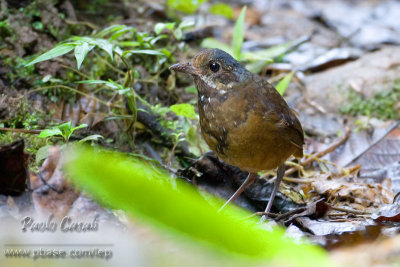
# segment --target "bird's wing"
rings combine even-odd
[[[285,128],[285,132],[289,139],[289,140],[298,150],[294,155],[297,157],[302,157],[303,155],[304,133],[301,125],[296,115],[295,111],[289,108],[286,102],[283,98],[276,90],[273,86],[264,79],[259,78],[258,82],[260,87],[263,92],[264,97],[264,101],[263,105],[266,110],[269,114],[275,113],[273,117],[279,118],[279,127]]]

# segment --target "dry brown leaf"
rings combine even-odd
[[[337,199],[360,204],[364,207],[379,206],[383,204],[387,204],[392,202],[394,196],[391,187],[391,183],[390,179],[386,179],[382,184],[376,183],[370,183],[354,176],[350,177],[335,177],[330,174],[328,175],[321,175],[316,177],[312,183],[314,190],[320,195],[325,195],[328,200]]]

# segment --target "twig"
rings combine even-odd
[[[28,130],[22,129],[6,128],[0,127],[0,131],[16,132],[21,133],[36,134],[40,134],[41,130]]]
[[[334,210],[341,211],[349,213],[351,213],[359,215],[369,215],[372,213],[370,212],[364,211],[354,210],[350,209],[342,208],[332,206],[330,207]]]
[[[277,221],[288,218],[289,217],[292,215],[296,214],[301,213],[307,210],[307,207],[300,207],[298,208],[297,208],[293,210],[286,213],[280,215],[275,218],[276,222]],[[313,204],[312,202],[311,204]]]
[[[339,217],[344,216],[348,214],[347,212],[343,212],[341,213],[327,214],[327,216],[332,217]]]
[[[396,128],[399,126],[400,122],[400,120],[398,120],[391,126],[389,128],[386,132],[386,133],[376,140],[368,147],[362,151],[355,157],[348,162],[349,163],[344,164],[344,167],[346,167],[354,162],[370,150],[376,145],[380,142],[390,133]]]
[[[323,150],[312,155],[312,157],[310,157],[303,161],[301,163],[302,166],[306,166],[312,163],[317,157],[321,157],[329,153],[330,153],[343,144],[347,141],[350,135],[351,131],[351,130],[348,129],[343,137],[337,141],[327,148]],[[285,172],[285,176],[287,176],[297,171],[297,167],[292,167]]]
[[[178,135],[177,138],[177,139],[172,148],[167,162],[166,165],[167,167],[171,167],[170,166],[172,159],[173,156],[175,152],[175,150],[179,142],[180,142],[179,137]]]
[[[302,183],[306,184],[311,183],[314,181],[311,179],[302,179],[298,178],[284,177],[283,180],[287,182],[296,183]]]
[[[64,191],[60,190],[59,190],[50,184],[49,185],[48,181],[45,180],[40,171],[37,174],[38,176],[42,182],[44,186],[47,186],[52,190],[59,194],[60,194]],[[38,188],[42,188],[42,189],[44,188],[40,187]]]

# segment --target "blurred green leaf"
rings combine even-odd
[[[154,33],[155,31],[156,35],[159,35],[162,31],[162,30],[166,28],[172,31],[174,28],[176,24],[175,22],[171,22],[169,23],[156,23],[154,27]]]
[[[143,54],[154,55],[158,55],[165,56],[164,53],[161,52],[157,50],[127,50],[122,53],[122,56],[130,56],[132,54]]]
[[[89,141],[98,141],[100,139],[104,139],[104,137],[103,136],[98,134],[93,134],[95,135],[90,135],[80,140],[79,139],[79,143],[83,143]]]
[[[75,45],[74,53],[77,63],[77,68],[80,69],[82,63],[86,56],[87,56],[88,52],[94,48],[94,45],[89,45],[89,44],[85,42],[81,44],[76,46]]]
[[[231,55],[233,55],[233,51],[231,47],[230,46],[219,41],[214,38],[207,38],[202,41],[201,46],[205,48],[216,48],[216,47],[226,52]]]
[[[121,209],[155,226],[159,229],[177,235],[181,238],[190,239],[205,246],[215,253],[219,252],[234,260],[240,260],[267,265],[272,262],[276,266],[299,266],[303,267],[326,266],[332,266],[321,248],[304,243],[298,244],[285,237],[282,229],[267,230],[261,225],[257,224],[257,219],[244,219],[251,214],[231,205],[219,213],[218,209],[223,202],[203,192],[199,194],[196,188],[180,180],[171,179],[166,172],[140,159],[129,158],[120,154],[107,151],[85,147],[75,146],[69,150],[65,168],[71,180],[102,203],[114,209]]]
[[[177,104],[170,106],[171,111],[173,111],[176,115],[181,116],[183,116],[190,119],[194,119],[197,118],[197,115],[194,109],[194,106],[190,104],[184,103],[180,104]]]
[[[184,20],[179,24],[178,28],[183,29],[194,26],[195,24],[196,23],[192,20]]]
[[[188,14],[192,14],[196,12],[202,3],[206,2],[208,0],[167,0],[167,6],[171,8]]]
[[[136,41],[123,41],[116,43],[120,46],[128,46],[135,47],[140,46],[140,43]]]
[[[44,61],[63,55],[69,52],[74,49],[75,45],[74,43],[63,43],[57,45],[50,50],[41,55],[37,57],[33,60],[29,62],[25,65],[25,67],[28,66]]]
[[[183,35],[182,29],[181,28],[177,28],[173,33],[175,37],[177,40],[181,40]]]
[[[294,71],[288,73],[275,87],[278,92],[282,95],[284,94],[294,74]]]
[[[46,145],[38,149],[35,155],[35,161],[38,166],[39,166],[40,163],[50,155],[49,150],[49,149],[53,147],[52,145]]]
[[[197,94],[197,90],[195,86],[190,86],[185,88],[185,92],[190,93],[192,93]]]
[[[236,60],[240,60],[241,58],[241,52],[244,36],[244,29],[245,15],[247,7],[245,5],[242,9],[240,14],[235,24],[234,31],[232,39],[233,53],[233,55]]]
[[[111,34],[111,36],[110,40],[114,40],[120,36],[122,34],[128,31],[135,32],[136,30],[135,28],[125,25],[120,25],[116,24],[118,25],[112,25],[103,29],[95,34],[94,36],[97,38],[107,38],[105,37]]]
[[[228,5],[223,3],[216,3],[218,4],[214,4],[209,8],[209,12],[216,15],[221,15],[229,19],[233,19],[234,17],[234,12],[232,8]]]
[[[253,52],[247,52],[243,53],[243,57],[248,60],[271,60],[283,54],[284,53],[292,46],[293,42],[289,42],[285,43],[270,47],[269,48]]]
[[[262,50],[251,52],[246,52],[242,53],[243,58],[248,61],[252,61],[250,63],[246,65],[246,68],[250,71],[254,73],[258,73],[268,64],[274,62],[275,59],[285,53],[297,40],[289,42],[288,42],[267,48]]]

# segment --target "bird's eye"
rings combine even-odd
[[[210,70],[216,73],[217,72],[219,71],[220,67],[220,65],[219,64],[215,62],[211,62],[209,66]]]

